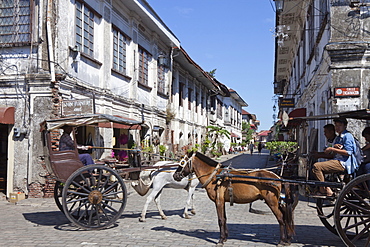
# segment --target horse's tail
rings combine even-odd
[[[284,221],[286,228],[288,236],[292,236],[295,234],[294,215],[294,210],[298,202],[298,197],[297,193],[296,186],[288,183],[284,183],[285,194],[284,203],[280,203],[280,207],[283,213]]]

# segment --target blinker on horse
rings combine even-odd
[[[228,235],[228,230],[226,220],[225,202],[246,204],[258,200],[264,200],[275,216],[279,224],[280,232],[280,238],[279,245],[289,245],[294,234],[294,224],[293,220],[294,202],[294,194],[290,187],[284,185],[278,180],[281,178],[272,172],[265,170],[255,170],[249,171],[245,170],[223,169],[221,165],[217,162],[198,152],[192,155],[188,162],[179,166],[174,175],[175,180],[181,179],[192,172],[194,172],[203,186],[206,190],[209,198],[215,203],[220,231],[220,238],[217,246],[222,246],[227,239]],[[284,186],[286,195],[285,203],[281,202],[280,193]]]

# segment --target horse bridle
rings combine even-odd
[[[183,179],[185,177],[184,174],[184,169],[188,164],[189,168],[189,172],[190,171],[189,175],[193,173],[192,168],[192,157],[189,158],[186,154],[180,161],[179,164],[180,167],[182,167],[181,171],[179,171],[179,173]]]

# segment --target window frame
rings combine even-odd
[[[75,12],[76,10],[75,17],[75,42],[77,47],[79,47],[81,52],[91,57],[94,57],[94,34],[95,20],[96,12],[88,5],[81,1],[76,1],[75,4],[76,5]]]
[[[124,75],[127,75],[127,46],[129,41],[130,41],[129,37],[118,28],[116,26],[112,25],[113,40],[112,55],[112,69],[115,71],[120,73]]]
[[[0,6],[0,10],[4,10],[3,12],[6,16],[6,9],[13,9],[13,11],[9,11],[8,14],[12,14],[1,18],[4,22],[0,22],[0,29],[4,29],[5,32],[8,32],[4,35],[3,33],[0,37],[2,37],[0,40],[4,40],[3,37],[7,36],[11,37],[9,41],[2,43],[0,43],[0,47],[4,47],[23,46],[30,45],[32,41],[32,28],[33,18],[34,0],[25,1],[21,0],[14,0],[13,7],[6,7]],[[18,30],[23,29],[19,27],[25,26],[26,31],[20,34],[16,35],[14,29]],[[18,20],[22,20],[22,16],[27,16],[25,22],[18,23],[17,25],[14,25],[16,17]],[[20,10],[16,16],[14,10],[16,7],[19,11],[22,7],[26,8],[26,12],[21,12]],[[6,18],[11,20],[9,23],[8,28],[13,27],[13,30],[7,30],[6,25]],[[19,6],[23,2],[30,2],[27,6],[25,5]],[[27,15],[21,15],[25,13]],[[21,38],[26,37],[27,38]],[[28,7],[28,12],[27,10]]]
[[[138,50],[139,61],[138,72],[139,73],[138,78],[139,83],[143,85],[148,87],[149,85],[149,61],[151,60],[152,56],[146,49],[139,45]]]

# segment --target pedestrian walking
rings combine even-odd
[[[249,145],[250,154],[253,155],[254,144],[251,142]]]
[[[263,147],[263,143],[261,142],[259,142],[258,147],[258,154],[261,155],[261,152]]]

